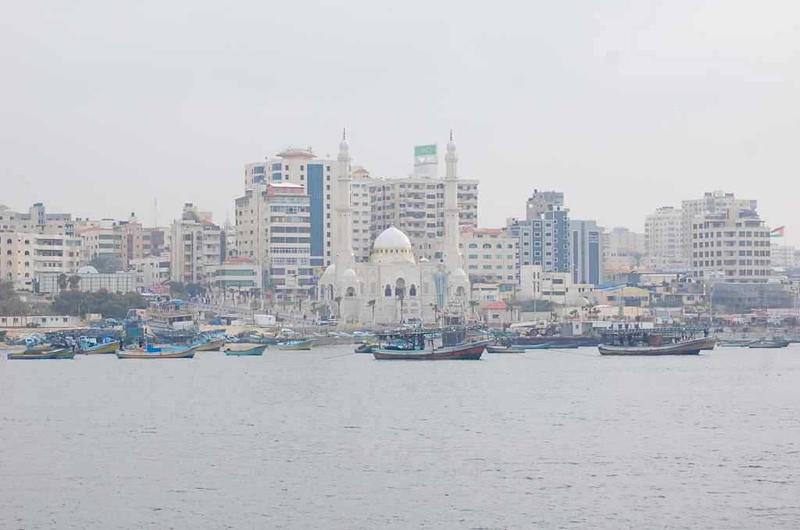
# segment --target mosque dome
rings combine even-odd
[[[78,267],[77,274],[98,274],[98,270],[94,267],[89,265]]]
[[[376,263],[415,263],[412,245],[407,235],[394,226],[390,226],[380,234],[374,241],[372,255],[372,261]]]
[[[342,277],[343,281],[347,283],[355,283],[358,281],[358,277],[353,269],[346,269],[343,274]]]
[[[465,281],[469,278],[463,269],[459,267],[452,272],[452,279],[457,281],[461,281],[461,280]]]

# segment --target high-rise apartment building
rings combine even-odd
[[[648,267],[658,271],[674,271],[686,269],[683,247],[683,231],[684,223],[682,210],[671,207],[662,207],[646,217],[645,224],[645,248]]]
[[[465,226],[461,228],[459,246],[463,261],[463,268],[467,273],[472,283],[496,283],[501,293],[512,291],[519,282],[518,238],[511,235],[505,228],[477,228],[470,226]]]
[[[564,206],[564,195],[559,192],[541,192],[535,189],[533,195],[527,200],[526,220],[509,219],[508,228],[511,234],[519,239],[519,266],[540,265],[544,272],[572,272],[571,255],[571,230],[568,210]]]
[[[734,207],[724,211],[719,211],[696,216],[691,226],[692,242],[692,258],[691,269],[694,277],[707,280],[717,280],[729,283],[760,283],[767,282],[771,273],[771,265],[770,230],[753,209],[739,209]]]
[[[45,273],[72,274],[76,272],[80,264],[81,239],[77,237],[59,234],[50,234],[19,232],[1,232],[0,237],[0,279],[12,282],[16,290],[27,291],[37,291],[37,282],[40,275]]]
[[[601,246],[602,229],[592,220],[570,220],[571,251],[573,283],[598,285],[602,282],[603,274],[603,256]]]
[[[170,255],[171,279],[176,282],[205,284],[211,281],[217,266],[223,262],[222,247],[222,229],[213,223],[209,213],[199,211],[192,203],[185,203],[183,210],[182,217],[173,221],[170,230]]]
[[[721,191],[705,192],[701,199],[684,200],[681,205],[682,223],[681,233],[682,237],[683,261],[688,266],[693,260],[694,251],[692,227],[697,217],[707,214],[713,214],[726,212],[731,209],[757,211],[757,200],[737,199],[734,194]]]

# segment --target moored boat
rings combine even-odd
[[[481,357],[486,347],[491,341],[487,340],[472,342],[460,344],[453,346],[445,346],[437,348],[408,350],[377,349],[373,351],[373,355],[376,360],[479,360]]]
[[[294,351],[306,351],[311,350],[314,342],[313,339],[306,339],[302,340],[291,340],[278,344],[278,348],[281,350]]]
[[[789,343],[788,341],[779,339],[762,339],[751,343],[746,347],[756,349],[776,349],[788,347]]]
[[[730,339],[726,340],[720,340],[717,344],[721,347],[749,347],[751,343],[757,342],[752,339]]]
[[[119,341],[114,341],[112,342],[82,346],[77,353],[84,354],[112,354],[119,350]]]
[[[154,352],[146,350],[130,350],[118,351],[116,354],[119,359],[170,359],[193,358],[195,351],[194,347],[176,351],[164,351]]]
[[[714,350],[717,343],[716,337],[711,336],[707,337],[704,337],[703,340],[704,341],[701,347],[701,351],[709,351]]]
[[[10,360],[36,360],[59,359],[74,359],[75,353],[70,350],[60,348],[58,349],[52,349],[48,351],[27,351],[16,353],[8,353],[6,357]]]
[[[614,355],[621,356],[625,355],[638,356],[682,355],[698,355],[702,348],[706,338],[701,338],[663,345],[658,346],[640,345],[608,345],[602,344],[598,346],[599,352],[603,355]]]
[[[224,347],[225,343],[224,339],[216,339],[200,343],[195,346],[195,351],[199,352],[214,351],[219,351]]]
[[[499,354],[504,353],[508,354],[517,353],[525,353],[525,349],[510,346],[486,345],[486,353]]]
[[[354,350],[354,353],[372,353],[374,348],[375,348],[375,345],[366,343],[361,343],[363,344],[359,344]]]
[[[514,343],[511,347],[524,350],[532,350],[549,349],[552,347],[550,343],[532,344],[520,344]]]
[[[225,348],[225,355],[232,356],[261,356],[267,347],[267,344],[246,344],[236,343]]]

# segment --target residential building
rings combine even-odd
[[[645,244],[646,262],[649,268],[659,271],[675,271],[685,269],[687,265],[683,257],[683,211],[669,206],[659,208],[652,214],[647,216],[645,222]]]
[[[27,233],[40,233],[74,235],[74,226],[71,214],[59,213],[47,213],[43,203],[34,203],[27,212],[16,212],[11,210],[6,206],[0,205],[0,231],[5,231]]]
[[[312,249],[313,229],[311,215],[312,211],[311,200],[304,187],[299,184],[281,181],[264,184],[257,183],[241,197],[236,199],[236,241],[238,258],[251,258],[257,266],[268,290],[275,293],[278,300],[294,300],[307,297],[314,291],[315,281],[314,267],[312,263]]]
[[[182,216],[172,223],[170,231],[170,245],[171,279],[176,282],[205,284],[209,282],[217,266],[222,263],[222,229],[213,223],[209,213],[199,211],[192,203],[185,203]]]
[[[800,255],[796,247],[792,246],[777,244],[773,242],[771,245],[771,266],[789,270],[797,268],[800,263]]]
[[[310,236],[311,256],[311,266],[322,267],[330,264],[332,243],[331,238],[331,209],[333,208],[331,198],[331,168],[335,166],[335,160],[317,157],[310,148],[288,148],[273,157],[268,158],[263,162],[245,165],[245,190],[251,190],[255,184],[281,183],[286,182],[302,185],[309,199],[311,228]]]
[[[138,291],[146,291],[161,290],[160,287],[168,283],[170,279],[170,262],[168,254],[163,256],[151,256],[140,258],[130,260],[130,269],[136,273],[136,283]]]
[[[461,226],[459,249],[464,262],[462,267],[467,273],[474,288],[477,284],[495,284],[502,296],[507,296],[515,290],[519,283],[519,267],[518,247],[519,239],[509,234],[507,230],[502,228],[476,228],[472,226]]]
[[[252,293],[260,292],[262,285],[261,269],[255,261],[248,257],[235,257],[227,259],[215,269],[211,285],[213,290],[219,293],[234,293],[238,294],[243,292]]]
[[[603,231],[594,220],[570,220],[570,227],[571,235],[572,281],[576,284],[587,284],[598,285],[602,282],[604,266],[601,244],[601,236]]]
[[[0,237],[0,279],[12,282],[16,290],[25,291],[38,291],[39,276],[44,273],[53,273],[57,275],[74,273],[80,265],[80,259],[81,239],[73,236],[54,234],[19,232],[1,232]]]
[[[351,172],[351,192],[352,236],[354,256],[357,262],[367,262],[371,253],[372,243],[371,217],[372,205],[370,198],[370,187],[373,181],[370,177],[368,171],[362,167],[354,167]]]
[[[693,260],[694,253],[693,242],[693,232],[692,227],[697,217],[707,214],[714,214],[726,212],[732,209],[757,211],[757,200],[737,199],[734,194],[721,191],[705,192],[702,198],[682,201],[681,209],[682,219],[682,257],[685,264],[689,265]]]
[[[111,227],[90,227],[86,228],[77,228],[77,234],[81,239],[81,260],[83,264],[87,264],[98,258],[112,258],[118,262],[120,267],[124,268],[127,265],[123,258],[123,243],[126,239],[124,234]]]
[[[691,227],[692,239],[692,257],[691,270],[695,278],[732,283],[762,283],[768,281],[771,271],[770,230],[754,210],[731,208],[725,211],[710,213],[695,217]]]
[[[603,278],[610,278],[640,270],[643,265],[646,252],[645,243],[645,234],[634,232],[624,227],[615,227],[609,231],[604,232],[601,236],[601,242],[603,266]]]
[[[528,199],[525,220],[509,219],[508,228],[511,235],[518,238],[519,258],[520,267],[532,265],[542,266],[544,272],[572,272],[571,255],[571,230],[568,211],[564,206],[563,193],[557,192],[541,192],[535,189],[533,195]]]
[[[523,300],[542,301],[549,301],[564,306],[583,307],[591,304],[595,288],[593,284],[575,283],[571,272],[559,272],[545,271],[541,265],[523,265],[520,270],[520,281],[519,298]]]

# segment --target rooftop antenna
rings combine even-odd
[[[153,205],[154,205],[153,215],[153,219],[154,227],[158,227],[158,208],[157,197],[154,197]]]

